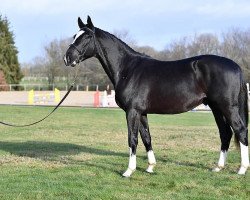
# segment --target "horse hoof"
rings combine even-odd
[[[245,175],[247,170],[247,168],[243,166],[241,166],[238,172],[238,175]]]
[[[151,173],[153,173],[153,168],[155,167],[156,163],[152,164],[149,164],[148,169],[147,167],[146,172]]]
[[[221,166],[218,166],[216,167],[211,171],[215,172],[219,172],[225,168]]]
[[[135,170],[136,169],[133,170],[129,168],[123,173],[122,177],[123,176],[124,177],[128,177],[126,178],[130,177]]]

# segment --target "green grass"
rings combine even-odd
[[[137,170],[130,178],[122,178],[121,175],[126,169],[128,162],[127,131],[124,112],[116,109],[61,108],[45,121],[32,127],[16,128],[1,126],[0,137],[0,199],[33,199],[131,199],[172,199],[238,199],[249,199],[250,193],[250,184],[249,173],[245,176],[236,175],[236,171],[240,163],[240,155],[233,145],[230,148],[227,168],[219,173],[210,172],[217,162],[220,146],[218,132],[212,114],[206,113],[191,112],[179,115],[149,115],[149,121],[155,155],[158,162],[153,175],[146,173],[147,161],[145,150],[140,139],[138,147]],[[53,108],[41,107],[28,107],[0,106],[0,121],[4,120],[23,124],[32,122],[39,119]]]

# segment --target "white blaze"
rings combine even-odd
[[[76,39],[80,37],[84,32],[83,30],[80,30],[76,35],[72,43],[73,44],[76,40]]]

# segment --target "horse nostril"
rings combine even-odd
[[[68,64],[68,62],[65,54],[63,61],[64,60],[65,65],[67,66]]]
[[[66,56],[65,54],[64,58],[64,62],[67,67],[71,62],[71,60],[70,56]]]
[[[71,60],[70,56],[67,56],[66,59],[68,64],[72,63],[71,62]]]

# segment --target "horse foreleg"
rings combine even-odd
[[[140,114],[134,109],[130,109],[130,110],[126,112],[127,123],[128,129],[128,136],[129,154],[129,162],[127,170],[123,173],[123,176],[126,177],[130,177],[132,174],[136,169],[136,150],[138,142],[138,132],[140,120]]]
[[[147,115],[142,115],[140,120],[140,124],[139,129],[142,140],[147,152],[148,160],[148,168],[145,170],[149,173],[153,173],[153,169],[156,164],[156,161],[153,150],[152,149],[151,140],[150,131],[149,133],[149,128],[148,124]]]

